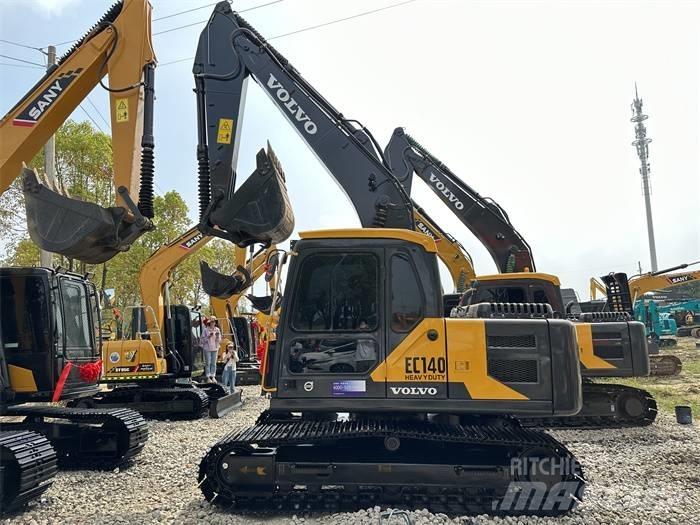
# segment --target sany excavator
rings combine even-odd
[[[225,2],[219,2],[201,35],[194,66],[200,136],[200,187],[204,208],[200,221],[218,235],[243,245],[284,241],[291,233],[292,212],[284,185],[277,184],[273,193],[258,192],[249,178],[237,191],[232,183],[234,153],[240,141],[240,118],[248,79],[257,82],[296,129],[353,202],[363,228],[303,232],[292,245],[276,341],[266,354],[262,389],[270,394],[270,406],[253,427],[231,432],[214,445],[200,463],[199,485],[207,499],[226,508],[353,508],[389,504],[457,513],[478,512],[561,514],[573,508],[583,489],[580,466],[565,447],[544,432],[522,428],[513,416],[575,414],[581,407],[581,390],[575,327],[569,320],[552,318],[550,306],[529,304],[477,304],[466,319],[444,319],[435,242],[429,236],[413,231],[413,206],[401,183],[379,159],[381,152],[365,130],[342,116],[261,36]],[[538,464],[538,459],[566,467],[544,477],[528,468],[514,469],[513,464]],[[239,216],[255,216],[256,233]],[[525,501],[512,505],[526,491]]]
[[[197,227],[193,227],[179,237],[155,251],[144,264],[139,274],[142,305],[125,310],[120,339],[103,343],[103,360],[105,364],[103,382],[115,385],[113,389],[97,393],[89,398],[81,398],[73,403],[83,406],[110,407],[125,406],[137,409],[147,417],[198,418],[208,413],[211,417],[220,417],[241,405],[241,391],[230,393],[220,384],[194,381],[204,374],[204,357],[201,342],[201,314],[183,305],[173,305],[170,300],[169,285],[172,271],[185,259],[193,255],[213,238],[202,233]],[[274,153],[270,148],[267,153],[263,150],[257,154],[257,168],[250,177],[254,181],[259,177],[280,177]],[[240,283],[251,282],[246,270],[242,268]]]
[[[556,316],[573,320],[577,329],[583,378],[583,408],[577,416],[558,418],[529,418],[523,421],[529,425],[577,427],[635,426],[649,424],[654,421],[657,411],[656,402],[648,392],[627,386],[595,383],[588,378],[603,377],[626,377],[645,376],[649,374],[649,361],[643,326],[625,314],[586,313],[576,318],[569,311],[563,300],[558,277],[548,274],[535,272],[534,258],[529,245],[512,224],[505,210],[492,199],[482,196],[462,180],[415,139],[401,128],[397,128],[385,150],[385,155],[396,175],[409,187],[414,173],[427,183],[454,215],[473,232],[490,253],[501,274],[475,276],[466,294],[446,296],[446,311],[459,303],[467,310],[470,305],[486,302],[529,302],[550,304]]]
[[[153,115],[155,56],[151,41],[151,6],[146,0],[124,0],[115,4],[82,39],[75,44],[0,121],[0,192],[4,192],[17,177],[22,175],[28,227],[31,238],[40,248],[93,264],[104,262],[129,247],[141,235],[152,228],[154,158]],[[24,167],[98,83],[109,93],[112,128],[112,144],[116,206],[105,209],[96,204],[71,198],[43,184],[35,171]],[[105,75],[109,75],[109,86],[105,85],[102,80]]]
[[[102,262],[128,247],[136,238],[152,227],[153,146],[152,116],[155,58],[151,42],[151,7],[146,0],[127,0],[115,4],[81,40],[53,66],[0,121],[0,192],[4,192],[16,178],[22,175],[29,230],[32,240],[42,248],[90,263]],[[149,433],[142,415],[127,409],[86,410],[35,403],[64,400],[97,392],[100,369],[99,307],[95,288],[86,276],[47,268],[1,268],[0,277],[0,415],[14,416],[11,421],[3,421],[0,436],[0,485],[2,489],[0,512],[13,511],[41,494],[50,486],[57,464],[73,468],[113,468],[131,460],[144,446]],[[23,167],[105,75],[108,73],[111,110],[115,184],[118,190],[117,207],[104,209],[94,204],[72,199],[43,185],[36,173]]]
[[[260,365],[256,354],[257,340],[252,318],[241,313],[238,308],[239,302],[253,283],[268,271],[268,257],[277,249],[274,245],[251,255],[250,259],[246,262],[246,248],[235,247],[234,261],[245,263],[238,266],[237,273],[232,276],[223,275],[214,270],[204,261],[200,262],[203,289],[210,297],[210,305],[213,316],[218,320],[223,333],[220,356],[228,342],[234,342],[239,351],[239,361],[237,365],[236,384],[247,385],[257,385],[261,382]]]

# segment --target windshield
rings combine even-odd
[[[42,277],[24,276],[2,276],[0,280],[0,330],[3,349],[7,351],[28,352],[32,351],[39,352],[44,351],[50,346],[50,325],[48,311],[49,299]]]

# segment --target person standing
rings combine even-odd
[[[202,335],[204,352],[205,354],[205,373],[209,381],[216,382],[216,368],[218,351],[221,340],[221,332],[214,319],[209,319],[205,324]]]
[[[230,393],[235,392],[235,386],[237,363],[239,359],[238,353],[233,343],[230,341],[227,345],[226,352],[224,356],[224,367],[222,377],[222,384],[227,387]]]

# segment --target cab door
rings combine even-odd
[[[447,367],[445,322],[442,316],[428,316],[427,307],[427,295],[419,275],[429,275],[430,268],[423,268],[425,261],[420,252],[415,247],[387,248],[387,268],[386,291],[387,295],[386,310],[387,353],[385,370],[378,370],[372,375],[378,379],[381,372],[385,373],[387,398],[420,399],[447,399]]]
[[[278,337],[280,368],[277,397],[286,399],[295,398],[334,399],[347,398],[385,398],[385,384],[383,371],[384,363],[384,313],[381,308],[384,292],[383,248],[377,243],[364,243],[354,249],[351,241],[328,249],[321,248],[299,253],[290,270],[288,282],[293,283],[293,290],[285,290],[285,296],[290,297],[291,308],[283,307],[282,336]],[[381,379],[377,382],[373,379],[376,372]]]

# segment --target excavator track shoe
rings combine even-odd
[[[536,418],[518,418],[524,427],[549,428],[568,428],[591,429],[633,427],[649,426],[655,421],[658,411],[656,401],[650,393],[641,389],[620,385],[600,383],[585,381],[582,386],[583,400],[583,407],[576,416]]]
[[[321,420],[266,417],[270,413],[263,415],[255,426],[230,433],[213,446],[200,463],[199,485],[206,499],[220,506],[233,509],[268,508],[299,510],[350,511],[377,505],[388,505],[401,508],[422,508],[454,515],[487,513],[496,514],[561,515],[573,509],[581,499],[585,483],[580,465],[564,446],[543,432],[525,429],[516,423],[508,424],[447,425],[421,421],[392,421],[381,419]],[[547,477],[521,467],[541,460],[564,467]],[[399,447],[388,451],[384,443],[387,438],[398,441]],[[551,505],[554,492],[561,505]]]
[[[101,392],[90,397],[72,401],[68,405],[75,406],[90,406],[106,408],[120,408],[127,407],[138,412],[147,418],[158,419],[198,419],[207,415],[209,408],[209,399],[206,392],[199,388],[194,388],[188,384],[174,387],[119,386],[111,390]]]
[[[31,501],[39,497],[52,485],[54,477],[57,471],[57,459],[56,452],[47,438],[34,432],[22,430],[3,430],[0,434],[0,515],[18,510]]]
[[[268,244],[280,243],[288,239],[294,228],[294,216],[283,175],[276,157],[268,145],[268,152],[261,148],[256,157],[257,168],[246,180],[230,199],[222,198],[214,207],[205,222],[226,232],[226,237],[240,246],[248,246],[255,243]]]
[[[24,167],[22,176],[28,229],[31,239],[42,249],[91,264],[98,264],[108,260],[120,252],[126,251],[134,240],[149,228],[140,229],[133,223],[127,222],[125,209],[118,207],[104,208],[96,204],[67,197],[52,190],[40,181],[36,172]]]
[[[148,426],[142,415],[128,408],[105,409],[69,408],[46,406],[38,406],[19,405],[7,408],[7,415],[25,417],[23,422],[3,424],[5,428],[15,428],[38,432],[50,436],[52,445],[55,449],[59,464],[63,468],[109,469],[125,464],[140,453],[148,439]]]
[[[211,268],[206,261],[202,260],[200,263],[200,268],[202,287],[206,294],[210,296],[225,300],[229,298],[233,295],[241,292],[251,286],[252,282],[250,274],[247,269],[241,266],[237,266],[237,272],[230,276],[218,272]]]

